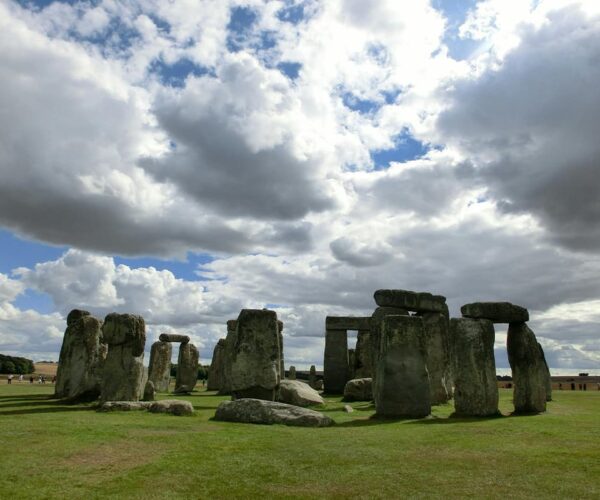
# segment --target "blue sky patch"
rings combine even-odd
[[[172,64],[168,64],[161,60],[156,60],[150,65],[149,72],[158,74],[162,83],[174,87],[184,87],[187,76],[202,76],[207,74],[211,74],[209,68],[198,65],[188,59],[183,58]]]
[[[234,52],[241,50],[251,31],[253,26],[257,20],[257,13],[252,9],[248,7],[236,7],[231,10],[230,20],[227,27],[229,34],[227,38],[227,49]]]
[[[58,259],[69,248],[65,246],[53,246],[24,239],[18,237],[9,231],[0,229],[0,273],[9,274],[14,269],[20,267],[32,268],[38,263]]]
[[[381,106],[381,104],[371,100],[367,100],[361,99],[349,92],[342,93],[342,100],[344,105],[351,110],[356,111],[362,114],[368,114],[375,113]]]
[[[293,80],[297,79],[302,65],[303,64],[295,62],[280,62],[277,66],[278,69],[288,77]]]
[[[400,163],[414,160],[421,157],[427,153],[431,148],[419,141],[413,138],[408,132],[404,132],[394,140],[395,144],[394,148],[370,152],[371,158],[375,166],[375,170],[383,170],[389,168],[391,162],[396,162]]]
[[[288,22],[294,24],[299,24],[305,17],[305,8],[304,2],[300,2],[302,3],[293,4],[285,7],[279,10],[276,15],[281,21]]]

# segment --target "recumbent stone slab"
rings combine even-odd
[[[353,379],[348,381],[345,386],[343,396],[343,401],[370,401],[373,399],[372,386],[372,378],[359,378],[357,379]]]
[[[450,335],[453,358],[453,372],[455,388],[454,395],[455,409],[456,415],[471,416],[490,416],[498,414],[498,392],[494,353],[494,343],[495,333],[493,323],[487,319],[453,318],[450,321]]]
[[[237,422],[259,424],[280,424],[292,426],[313,427],[322,427],[334,425],[334,421],[329,417],[319,412],[309,409],[283,403],[248,398],[222,402],[217,408],[214,419],[222,421]]]
[[[298,406],[304,407],[312,405],[320,405],[324,404],[324,401],[317,391],[312,388],[306,383],[299,380],[281,380],[277,400],[281,402]]]
[[[486,319],[496,323],[525,322],[529,320],[529,314],[526,308],[506,302],[476,302],[474,303],[466,304],[461,307],[461,313],[463,317],[478,319]]]
[[[382,335],[380,342],[380,354],[377,366],[377,383],[374,389],[374,398],[377,415],[388,417],[421,418],[431,414],[431,401],[429,381],[426,363],[426,353],[423,343],[423,318],[412,316],[386,316],[383,321]]]
[[[379,289],[374,294],[374,298],[377,305],[384,307],[396,307],[405,309],[416,312],[439,312],[443,313],[447,311],[446,298],[442,296],[433,294],[426,292],[418,292],[396,289]]]

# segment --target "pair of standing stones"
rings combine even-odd
[[[191,344],[189,336],[163,333],[159,336],[159,340],[151,346],[148,377],[148,381],[152,383],[156,391],[165,392],[169,390],[172,350],[172,343],[180,343],[177,368],[175,387],[174,393],[188,393],[193,390],[197,380],[198,370],[199,352],[195,345]]]
[[[216,344],[212,359],[208,382],[208,390],[218,390],[220,394],[231,394],[233,399],[252,398],[274,401],[281,380],[284,376],[283,343],[283,323],[277,319],[276,311],[264,309],[243,309],[236,320],[228,320],[227,325],[227,336]]]

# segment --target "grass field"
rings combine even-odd
[[[356,411],[347,415],[339,399],[330,398],[324,410],[338,423],[335,427],[315,429],[223,423],[210,420],[218,403],[226,398],[202,391],[184,398],[192,402],[197,412],[194,417],[178,417],[141,412],[105,414],[96,412],[88,405],[65,405],[51,399],[52,385],[11,384],[0,385],[0,498],[9,498],[277,498],[600,498],[600,392],[557,392],[546,415],[511,417],[511,391],[501,390],[501,410],[505,416],[492,419],[448,419],[452,406],[435,407],[433,417],[425,420],[381,421],[370,419],[374,409],[367,403],[352,404]]]

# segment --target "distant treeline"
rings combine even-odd
[[[0,354],[0,374],[28,374],[34,372],[34,366],[33,361],[25,358],[20,357],[16,357]]]
[[[198,379],[203,380],[201,379],[206,379],[208,378],[208,374],[209,366],[207,366],[199,365],[198,370]],[[172,365],[171,363],[171,370],[170,372],[171,376],[175,377],[177,372],[177,367],[178,365],[173,363]]]

